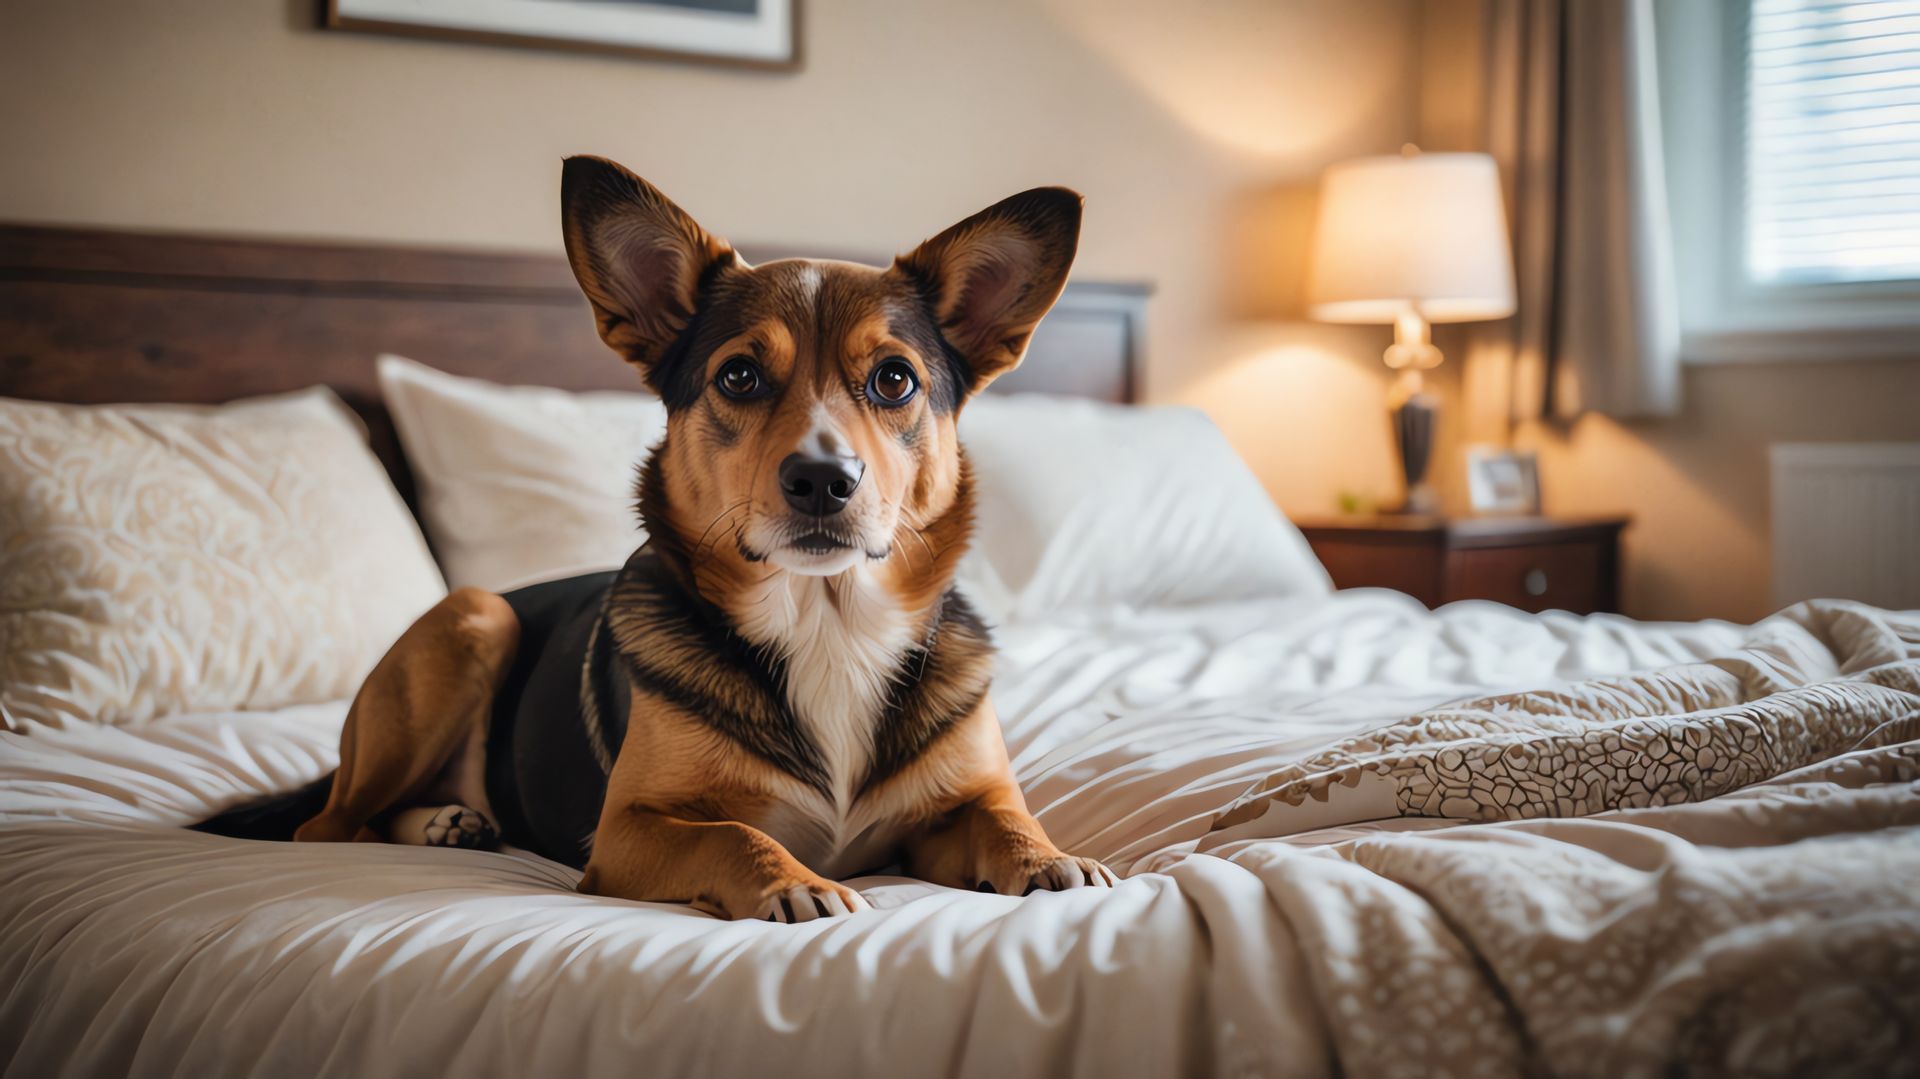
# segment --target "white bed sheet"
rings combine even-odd
[[[241,842],[179,829],[226,803],[299,784],[331,768],[344,703],[273,712],[180,717],[144,728],[41,731],[0,741],[0,1019],[6,1074],[271,1075],[570,1074],[948,1074],[953,1075],[1316,1074],[1346,1062],[1317,955],[1313,882],[1350,890],[1353,853],[1300,835],[1235,843],[1219,857],[1189,854],[1219,815],[1278,769],[1333,742],[1455,698],[1680,663],[1735,650],[1750,631],[1730,624],[1649,625],[1614,617],[1530,616],[1489,604],[1458,604],[1434,614],[1391,592],[1351,592],[1320,598],[1093,614],[1003,628],[995,697],[1027,798],[1056,841],[1128,874],[1118,888],[1017,898],[949,891],[895,877],[857,879],[876,913],[794,926],[722,922],[680,907],[577,896],[572,870],[527,855],[367,845],[318,846]]]

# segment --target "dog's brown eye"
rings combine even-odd
[[[716,386],[728,397],[736,399],[748,399],[759,395],[764,388],[765,382],[758,367],[751,361],[742,357],[737,357],[727,361],[720,370],[715,381]]]
[[[882,362],[870,375],[867,391],[868,399],[884,407],[898,407],[910,401],[918,390],[918,381],[912,365],[903,358],[895,357]]]

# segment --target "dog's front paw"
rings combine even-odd
[[[1097,860],[1052,851],[1030,853],[1023,857],[1004,859],[1001,864],[980,875],[975,885],[976,890],[1009,895],[1025,895],[1037,891],[1059,891],[1082,887],[1111,888],[1117,884],[1117,876]]]
[[[808,922],[819,918],[835,917],[870,909],[870,904],[855,890],[820,877],[807,879],[784,881],[755,890],[743,889],[727,895],[703,895],[691,901],[694,908],[730,920],[765,920],[786,923]]]
[[[1059,891],[1081,887],[1111,888],[1117,884],[1117,878],[1110,869],[1094,859],[1063,854],[1054,858],[1032,874],[1022,895],[1038,890]]]

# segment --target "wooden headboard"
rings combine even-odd
[[[584,300],[561,256],[438,249],[294,243],[215,237],[0,225],[0,396],[79,403],[148,402],[214,403],[324,383],[364,417],[377,452],[410,502],[413,488],[392,424],[379,398],[373,360],[381,351],[398,353],[450,372],[507,383],[547,385],[576,390],[640,388],[637,376],[599,341]],[[1027,361],[995,389],[1059,393],[1122,402],[1135,399],[1147,285],[1075,281],[1035,335]],[[753,262],[785,253],[742,247]]]

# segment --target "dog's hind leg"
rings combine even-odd
[[[400,810],[389,818],[385,832],[388,842],[400,844],[453,847],[464,849],[489,849],[498,842],[497,828],[486,813],[465,805],[452,804],[438,807],[420,806]]]
[[[431,834],[456,841],[434,845],[480,845],[460,842],[474,821],[446,821],[461,834],[428,831],[428,822],[396,811],[411,810],[440,795],[429,815],[466,806],[446,806],[448,784],[470,787],[462,778],[478,776],[492,700],[514,657],[520,626],[510,606],[498,595],[469,587],[452,592],[413,624],[377,664],[356,696],[343,729],[340,764],[326,807],[295,832],[295,841],[318,842],[392,838],[397,841],[427,843]],[[378,821],[386,825],[387,837],[369,826]],[[484,801],[484,791],[460,801]],[[493,828],[482,814],[477,822]]]

